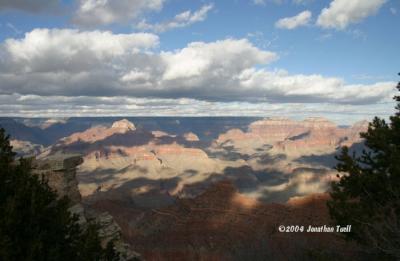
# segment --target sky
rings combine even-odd
[[[400,0],[224,0],[216,1],[158,0],[0,0],[0,116],[39,117],[100,116],[247,116],[303,118],[313,116],[323,116],[343,125],[375,116],[386,117],[394,113],[393,95],[397,94],[395,87],[399,78]]]

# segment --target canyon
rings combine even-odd
[[[329,187],[331,182],[337,180],[336,161],[334,157],[342,146],[347,146],[356,153],[361,150],[363,145],[359,133],[367,130],[369,124],[365,121],[349,126],[338,126],[325,118],[308,118],[300,121],[285,118],[229,119],[194,119],[170,119],[149,124],[149,119],[135,122],[125,119],[96,119],[79,122],[73,119],[70,126],[68,119],[39,121],[32,125],[32,120],[6,121],[6,127],[24,124],[16,133],[13,145],[21,156],[35,155],[40,170],[49,162],[70,155],[80,158],[74,169],[75,177],[67,182],[53,173],[49,178],[59,192],[67,189],[81,211],[111,219],[110,223],[121,228],[117,234],[146,260],[263,260],[267,259],[288,260],[328,254],[341,258],[350,258],[358,253],[357,247],[347,243],[336,233],[280,233],[277,229],[279,225],[299,225],[310,226],[329,225],[330,221],[326,203],[329,198]],[[63,135],[52,132],[53,141],[41,138],[46,129],[64,126]]]

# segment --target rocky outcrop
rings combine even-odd
[[[100,226],[98,232],[101,239],[102,247],[106,247],[109,242],[113,242],[115,250],[120,254],[120,260],[141,260],[140,255],[134,251],[130,249],[130,246],[122,240],[122,234],[120,226],[116,223],[114,219],[108,212],[104,212],[100,213],[96,211],[92,210],[86,212],[86,216],[87,216]]]
[[[17,153],[18,156],[24,156],[24,157],[28,156],[32,156],[40,154],[44,149],[45,148],[41,145],[32,143],[28,141],[24,141],[14,139],[10,141],[10,145],[13,146],[13,150]]]
[[[162,131],[153,131],[151,132],[154,137],[157,138],[166,137],[170,137],[172,136],[167,133]]]
[[[42,177],[48,181],[48,185],[57,192],[60,197],[67,196],[71,200],[72,204],[80,203],[81,199],[81,196],[78,189],[78,183],[76,177],[76,167],[83,162],[82,158],[78,155],[54,155],[49,157],[39,160],[34,161],[33,166],[33,173]]]
[[[79,218],[78,222],[82,227],[86,227],[91,222],[95,222],[99,227],[98,231],[101,241],[102,246],[106,247],[108,242],[113,241],[116,252],[120,255],[120,260],[139,260],[141,259],[139,254],[130,249],[129,245],[125,243],[122,239],[121,229],[110,214],[106,212],[98,212],[91,209],[81,203],[81,195],[78,188],[78,182],[76,176],[76,168],[84,161],[80,155],[68,155],[58,154],[33,161],[33,168],[32,173],[41,177],[48,181],[48,185],[58,193],[59,197],[67,196],[71,201],[70,212],[77,215]]]
[[[184,135],[184,139],[187,141],[191,142],[195,142],[199,141],[199,137],[194,133],[192,132],[188,132],[190,133],[185,133]]]
[[[67,122],[68,118],[56,118],[52,119],[48,119],[41,124],[40,127],[42,129],[46,129],[56,124],[65,124]]]
[[[110,128],[103,126],[96,126],[86,130],[82,132],[75,133],[70,136],[63,139],[61,141],[63,145],[67,145],[79,142],[92,143],[102,140],[117,134],[124,134],[128,132],[132,132],[136,130],[135,125],[127,120],[123,120],[114,122]]]
[[[124,131],[132,131],[136,130],[136,128],[134,124],[126,119],[122,119],[124,120],[117,121],[113,123],[111,128],[116,129],[118,129]]]
[[[292,136],[295,136],[305,132],[307,128],[306,125],[299,122],[284,118],[269,118],[264,120],[253,122],[249,127],[249,133],[254,136],[257,136],[269,143],[271,143],[284,140]]]

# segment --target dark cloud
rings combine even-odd
[[[56,9],[59,5],[60,4],[60,0],[1,0],[0,3],[0,11],[3,10],[11,9],[18,10],[35,13],[52,10]]]

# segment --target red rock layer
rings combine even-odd
[[[176,204],[168,208],[156,209],[146,212],[138,213],[128,206],[120,206],[116,209],[116,204],[106,205],[98,201],[97,206],[107,210],[114,215],[122,227],[125,238],[143,255],[146,260],[294,260],[308,257],[314,253],[323,251],[339,258],[344,256],[351,257],[356,253],[354,246],[347,244],[333,233],[280,233],[277,228],[281,225],[302,225],[306,228],[310,225],[329,225],[330,221],[325,203],[328,198],[325,194],[314,195],[306,198],[291,199],[287,205],[277,204],[264,204],[239,194],[230,182],[221,182],[209,188],[206,192],[194,199],[179,199]]]
[[[361,141],[359,133],[367,130],[367,123],[363,122],[357,123],[353,126],[348,128],[340,128],[333,123],[323,118],[309,118],[303,121],[298,121],[282,118],[270,118],[252,123],[249,127],[249,131],[245,132],[235,129],[220,135],[217,140],[217,144],[222,144],[228,141],[235,142],[255,143],[260,145],[267,144],[273,145],[275,149],[289,153],[291,152],[300,153],[312,153],[320,151],[325,151],[334,150],[339,146],[345,145],[349,146]]]
[[[70,136],[63,139],[64,144],[68,145],[79,141],[90,143],[97,142],[95,141],[103,140],[115,134],[124,133],[136,130],[134,124],[125,119],[123,120],[114,122],[111,128],[109,128],[102,126],[96,126],[82,132],[75,133]]]

